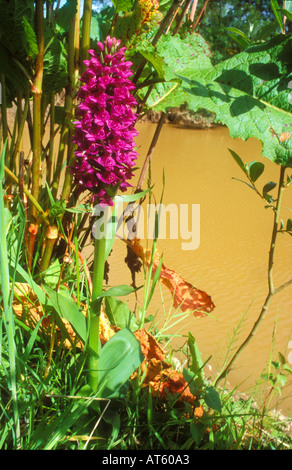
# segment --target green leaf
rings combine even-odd
[[[280,12],[284,15],[290,20],[288,21],[292,21],[292,12],[287,10],[287,9],[280,8]]]
[[[47,285],[52,288],[56,287],[58,283],[61,270],[61,266],[59,260],[57,259],[52,263],[50,265],[44,274],[44,280]]]
[[[125,303],[120,300],[113,297],[105,297],[105,312],[111,324],[120,328],[128,327],[132,331],[136,331],[138,328],[138,324],[136,318]]]
[[[196,381],[197,375],[198,374],[189,369],[183,369],[183,378],[185,379],[189,386],[191,392],[195,397],[197,394],[199,389],[199,385]]]
[[[192,437],[197,445],[199,445],[202,439],[207,428],[207,427],[204,423],[200,422],[191,422],[190,425],[190,429]]]
[[[140,41],[135,48],[135,52],[139,52],[147,61],[151,63],[156,71],[159,78],[164,78],[164,69],[163,58],[157,53],[155,48],[151,44],[151,43],[144,41]]]
[[[22,24],[23,22],[24,35],[25,37],[24,44],[28,57],[29,57],[33,58],[37,56],[38,52],[38,47],[37,40],[35,32],[32,27],[28,21],[26,17],[23,17]]]
[[[279,351],[278,350],[278,354],[279,360],[282,366],[286,364],[287,362],[287,361],[284,355]]]
[[[148,188],[147,190],[141,191],[140,192],[128,195],[124,195],[120,194],[121,195],[116,195],[114,199],[114,203],[121,202],[132,202],[136,201],[141,198],[145,196],[153,188]]]
[[[230,37],[237,43],[241,50],[247,49],[245,48],[250,45],[250,41],[242,31],[237,28],[231,27],[225,29],[228,31],[230,33]]]
[[[216,114],[216,120],[229,127],[231,137],[235,138],[239,137],[245,140],[255,136],[262,144],[262,155],[277,163],[292,166],[292,142],[291,133],[287,132],[292,123],[292,108],[289,98],[290,90],[287,85],[292,79],[292,59],[291,55],[292,41],[292,36],[280,35],[263,44],[250,46],[244,51],[212,68],[204,70],[184,70],[176,75],[182,80],[182,88],[188,95],[188,105],[194,112],[203,107]]]
[[[143,361],[144,357],[141,351],[141,347],[139,342],[133,333],[127,328],[126,328],[119,331],[102,347],[98,364],[99,370],[99,384],[98,397],[107,398],[119,397],[119,391],[124,384],[128,381],[130,377],[140,365]]]
[[[292,220],[290,217],[287,221],[286,226],[286,230],[288,231],[292,231]]]
[[[134,5],[135,1],[133,0],[112,0],[112,2],[116,10],[116,13],[121,12],[126,12],[130,10]]]
[[[190,368],[192,372],[196,374],[197,377],[196,382],[198,386],[201,386],[204,380],[203,362],[195,339],[191,332],[189,332],[188,335],[188,345],[190,350],[191,358],[191,363]]]
[[[268,193],[274,189],[277,185],[275,182],[269,181],[271,182],[266,183],[263,188],[262,192],[263,196],[265,199],[269,199],[271,198],[269,194]]]
[[[248,170],[251,181],[254,182],[260,177],[264,170],[264,164],[260,162],[254,161],[256,162],[251,162],[248,167]]]
[[[209,47],[203,38],[198,34],[190,34],[183,39],[177,34],[173,36],[169,33],[162,36],[156,48],[156,57],[162,57],[163,72],[166,82],[156,84],[147,101],[147,105],[159,111],[167,111],[167,109],[174,107],[178,107],[188,101],[188,96],[184,90],[177,84],[180,82],[178,74],[183,74],[190,70],[197,70],[212,68]],[[139,95],[142,97],[146,92],[146,90],[140,90]]]
[[[130,294],[141,288],[143,286],[137,287],[139,288],[134,288],[127,285],[119,285],[121,286],[116,286],[109,289],[105,291],[99,296],[91,302],[91,304],[94,308],[94,305],[98,303],[102,298],[114,296],[115,297],[121,296],[125,296]]]
[[[230,149],[228,149],[231,154],[238,165],[247,176],[248,174],[248,170],[247,172],[246,166],[238,154],[234,151]]]
[[[280,373],[278,377],[278,381],[280,384],[282,388],[286,383],[287,381],[287,377],[282,373]]]
[[[271,7],[275,17],[281,29],[282,32],[283,30],[283,22],[281,14],[279,10],[280,10],[279,4],[278,4],[277,0],[271,0]]]
[[[71,325],[80,339],[85,343],[87,338],[87,332],[86,317],[78,307],[75,301],[70,297],[68,293],[64,292],[56,292],[48,286],[43,286],[44,289],[48,296],[48,305],[51,305],[55,310],[59,316],[61,320],[64,319],[70,322]]]
[[[44,65],[43,88],[43,93],[49,95],[60,92],[67,84],[68,79],[67,64],[67,54],[64,46],[57,36],[52,36],[52,32],[49,32],[47,40],[48,40],[44,57]]]
[[[206,388],[205,392],[204,399],[207,405],[212,409],[216,410],[220,412],[222,408],[222,406],[219,394],[217,390],[212,386],[210,386]]]
[[[67,0],[65,4],[60,8],[58,10],[56,16],[56,22],[63,30],[68,31],[70,22],[74,17],[77,11],[77,0]]]

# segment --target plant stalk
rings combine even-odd
[[[81,52],[80,61],[80,69],[81,74],[83,73],[86,67],[83,61],[87,59],[88,57],[88,51],[90,48],[90,29],[91,25],[92,5],[92,0],[84,0],[83,17],[82,28],[81,47],[80,54]]]
[[[88,382],[93,392],[97,392],[98,382],[98,364],[100,351],[99,326],[102,298],[100,301],[90,306],[88,316]],[[94,248],[94,257],[92,283],[92,301],[96,300],[102,293],[103,285],[105,262],[106,234],[105,231],[107,226],[103,226],[104,230],[104,236],[100,236],[95,239]]]
[[[276,245],[278,230],[280,219],[280,211],[284,186],[284,178],[286,167],[281,165],[279,179],[278,196],[276,206],[274,210],[274,220],[271,238],[268,262],[268,292],[260,313],[257,319],[248,335],[241,345],[238,348],[228,363],[214,381],[215,388],[221,380],[226,377],[232,366],[242,352],[254,337],[267,312],[273,296],[283,288],[291,283],[291,280],[281,286],[282,287],[274,290],[273,270],[275,249]]]
[[[35,9],[36,15],[36,32],[38,47],[38,54],[36,58],[35,69],[35,74],[32,87],[33,95],[33,137],[32,148],[33,152],[32,173],[32,189],[31,191],[34,198],[37,202],[39,201],[40,187],[42,143],[42,125],[41,102],[42,92],[43,70],[44,46],[44,33],[43,0],[37,0]],[[31,223],[35,224],[37,217],[37,211],[35,205],[31,205]],[[30,269],[32,265],[33,249],[34,244],[33,239],[31,237],[32,243],[30,244],[31,249],[28,255],[28,265]]]

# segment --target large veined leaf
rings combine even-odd
[[[160,40],[155,48],[150,44],[147,46],[142,45],[144,52],[139,50],[141,46],[137,45],[136,50],[140,52],[152,65],[158,74],[159,77],[163,77],[165,81],[155,85],[147,102],[148,107],[165,112],[168,108],[178,107],[188,101],[188,96],[184,89],[180,86],[180,80],[178,75],[183,75],[190,69],[193,71],[198,70],[212,68],[209,47],[203,38],[198,34],[192,34],[182,39],[177,35],[165,34]],[[143,88],[140,93],[141,97],[146,92]]]
[[[51,32],[49,31],[47,32],[48,38],[48,44],[44,58],[44,68],[43,89],[43,93],[50,95],[54,93],[60,92],[67,83],[67,65],[66,52],[64,46],[57,36],[51,36]]]
[[[112,2],[116,10],[116,13],[123,11],[126,12],[130,10],[133,6],[134,4],[134,0],[112,0]]]
[[[193,111],[203,108],[215,113],[217,122],[221,122],[229,128],[231,137],[235,138],[240,137],[244,140],[253,137],[257,138],[262,144],[262,155],[277,163],[292,166],[292,105],[289,97],[292,78],[292,38],[280,35],[267,42],[251,46],[241,53],[213,67],[208,66],[203,70],[191,64],[176,74],[182,81],[182,85],[163,100],[156,102],[156,109],[165,111],[168,107],[173,107],[185,101]]]
[[[240,137],[245,140],[251,137],[257,138],[262,144],[262,155],[277,163],[292,166],[292,107],[289,97],[289,84],[292,79],[292,37],[279,36],[268,42],[260,45],[252,46],[243,52],[215,67],[200,74],[191,72],[189,77],[181,77],[183,82],[182,86],[189,96],[189,104],[191,109],[206,108],[216,114],[217,120],[228,126],[231,137]]]

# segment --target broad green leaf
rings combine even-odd
[[[229,127],[231,137],[235,138],[240,137],[245,140],[251,137],[257,138],[262,144],[262,155],[277,163],[292,166],[292,140],[291,136],[292,120],[292,106],[289,102],[289,83],[292,79],[292,57],[291,53],[292,37],[279,35],[266,43],[249,47],[243,52],[219,64],[212,69],[193,71],[184,71],[185,76],[177,75],[182,81],[182,86],[189,96],[188,102],[191,109],[195,111],[203,107],[216,114],[216,120]]]
[[[222,406],[219,394],[217,390],[212,386],[210,386],[206,388],[205,392],[204,399],[207,405],[212,409],[219,411],[221,411],[222,407]]]
[[[195,421],[197,422],[191,422],[190,425],[190,429],[192,437],[197,445],[199,445],[204,435],[207,428],[206,424],[203,424],[205,423],[198,421],[200,422]]]
[[[182,88],[178,85],[179,81],[178,74],[184,74],[184,70],[195,70],[206,69],[212,67],[209,48],[204,39],[198,34],[191,34],[182,40],[178,34],[173,36],[170,33],[162,36],[156,48],[156,58],[161,56],[165,82],[156,84],[153,89],[147,102],[148,106],[153,107],[160,111],[166,111],[168,108],[177,107],[188,101],[188,96]],[[142,96],[145,90],[138,93]]]
[[[256,162],[251,162],[248,167],[248,170],[251,181],[254,182],[260,177],[264,170],[264,164],[261,162],[254,161]]]
[[[54,307],[55,310],[58,314],[61,320],[64,319],[69,321],[79,338],[85,343],[87,338],[87,333],[86,318],[84,314],[79,309],[75,301],[70,297],[68,293],[62,292],[56,292],[48,286],[42,286],[47,294],[49,299],[48,304]]]
[[[274,189],[277,185],[275,182],[269,181],[271,182],[269,182],[264,185],[262,193],[264,198],[265,198],[270,195],[268,193]]]
[[[59,260],[57,259],[52,263],[50,265],[44,275],[44,280],[47,285],[52,288],[55,288],[58,283],[61,270],[61,266]]]
[[[147,50],[144,45],[142,45],[146,43],[145,42],[144,40],[143,44],[138,44],[135,48],[135,52],[136,51],[140,52],[141,55],[151,63],[156,71],[159,78],[163,78],[164,76],[163,58],[156,53],[155,47],[148,43],[145,44],[149,44]]]
[[[234,151],[230,149],[228,149],[231,154],[236,162],[242,170],[247,176],[248,172],[244,163],[239,155]]]
[[[140,365],[144,359],[139,342],[133,333],[127,328],[126,328],[119,331],[102,347],[98,364],[99,370],[99,388],[98,397],[110,398],[119,396],[119,391],[124,384],[128,381],[130,377]]]
[[[70,21],[72,20],[75,15],[77,11],[77,0],[67,0],[65,4],[60,8],[58,10],[56,16],[55,14],[56,19],[56,23],[63,29],[66,31],[70,30],[69,29]]]
[[[157,46],[157,52],[163,59],[165,78],[168,81],[173,79],[177,79],[178,75],[184,75],[184,70],[204,70],[212,67],[209,47],[203,38],[198,34],[192,34],[183,39],[182,40],[178,34],[175,35],[167,34],[162,36]]]
[[[292,231],[292,220],[290,217],[287,221],[286,226],[286,230],[288,231]]]
[[[129,308],[128,308],[127,304],[118,299],[114,297],[105,297],[105,312],[111,324],[120,328],[128,327],[132,331],[136,331],[138,328],[138,324],[136,318]]]
[[[112,0],[112,2],[116,10],[116,13],[121,12],[126,12],[130,10],[133,6],[135,2],[133,1],[135,0]]]

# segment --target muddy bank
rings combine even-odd
[[[221,124],[215,123],[215,115],[212,113],[205,110],[199,110],[197,113],[191,110],[184,106],[183,106],[179,108],[173,108],[169,110],[166,114],[166,123],[173,124],[180,127],[189,128],[199,129],[212,128]],[[151,109],[147,114],[139,118],[139,122],[149,122],[156,123],[160,120],[161,112],[157,112]]]

